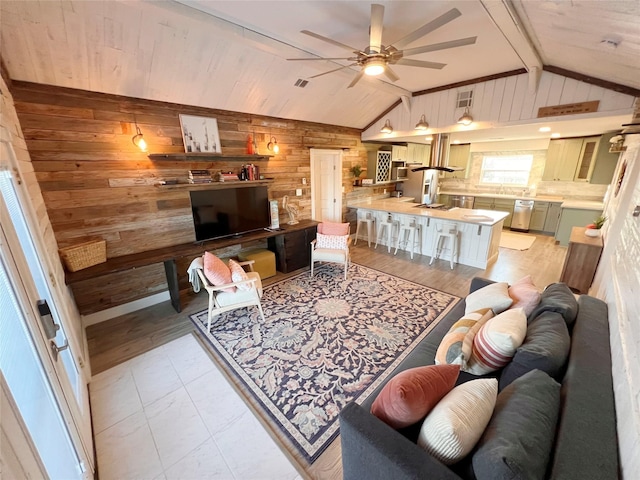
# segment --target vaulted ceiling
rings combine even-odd
[[[382,45],[388,45],[455,8],[461,15],[408,44],[405,48],[436,44],[467,37],[478,37],[474,44],[413,55],[409,59],[447,64],[441,70],[396,64],[391,67],[400,78],[394,83],[386,76],[364,77],[353,88],[347,88],[361,67],[340,68],[354,62],[338,60],[288,61],[292,58],[346,57],[355,55],[335,42],[361,50],[368,46],[372,2],[358,1],[56,1],[1,1],[1,56],[12,79],[170,102],[360,128],[366,127],[402,97],[409,98],[416,92],[523,68],[529,71],[547,64],[640,90],[640,2],[633,0],[618,1],[554,0],[377,1],[384,7]],[[305,29],[332,40],[334,44],[300,32]],[[294,85],[299,79],[309,81],[303,89]],[[309,78],[333,69],[341,70],[314,78]]]

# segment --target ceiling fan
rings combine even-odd
[[[472,44],[476,42],[477,37],[470,37],[429,45],[411,48],[402,50],[405,46],[452,21],[461,15],[460,11],[454,8],[410,33],[403,38],[387,46],[382,44],[384,5],[372,4],[369,38],[369,45],[361,50],[357,49],[321,35],[304,29],[300,32],[312,37],[353,52],[356,56],[332,58],[302,58],[286,59],[292,61],[327,60],[346,60],[354,63],[310,77],[314,78],[347,68],[360,65],[361,69],[347,88],[353,87],[361,79],[364,74],[375,76],[383,73],[393,82],[399,80],[398,75],[391,69],[390,65],[400,65],[436,69],[442,69],[446,64],[404,58],[423,53],[453,48]]]

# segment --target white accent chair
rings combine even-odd
[[[313,277],[314,271],[314,263],[320,261],[340,264],[344,265],[344,279],[347,280],[347,273],[350,257],[349,246],[351,242],[349,227],[347,230],[345,248],[318,248],[317,238],[311,242],[311,267],[310,276]],[[322,223],[318,225],[318,233],[322,233]],[[337,236],[333,237],[345,237],[341,235]]]
[[[203,269],[198,268],[197,273],[204,287],[207,291],[209,295],[208,318],[207,330],[210,330],[213,317],[222,313],[240,308],[252,306],[257,306],[263,322],[265,321],[264,315],[260,300],[262,296],[262,285],[259,273],[253,271],[253,266],[254,260],[238,262],[241,266],[248,266],[250,270],[247,274],[248,278],[242,281],[216,286],[212,284],[205,275]],[[251,286],[248,290],[242,290],[237,287],[248,284]],[[236,286],[235,292],[230,292],[221,291]]]

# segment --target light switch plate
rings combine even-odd
[[[296,196],[302,196],[302,189],[296,189]]]

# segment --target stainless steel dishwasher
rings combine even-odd
[[[514,209],[511,225],[511,230],[528,232],[531,217],[534,206],[534,200],[515,200]]]

